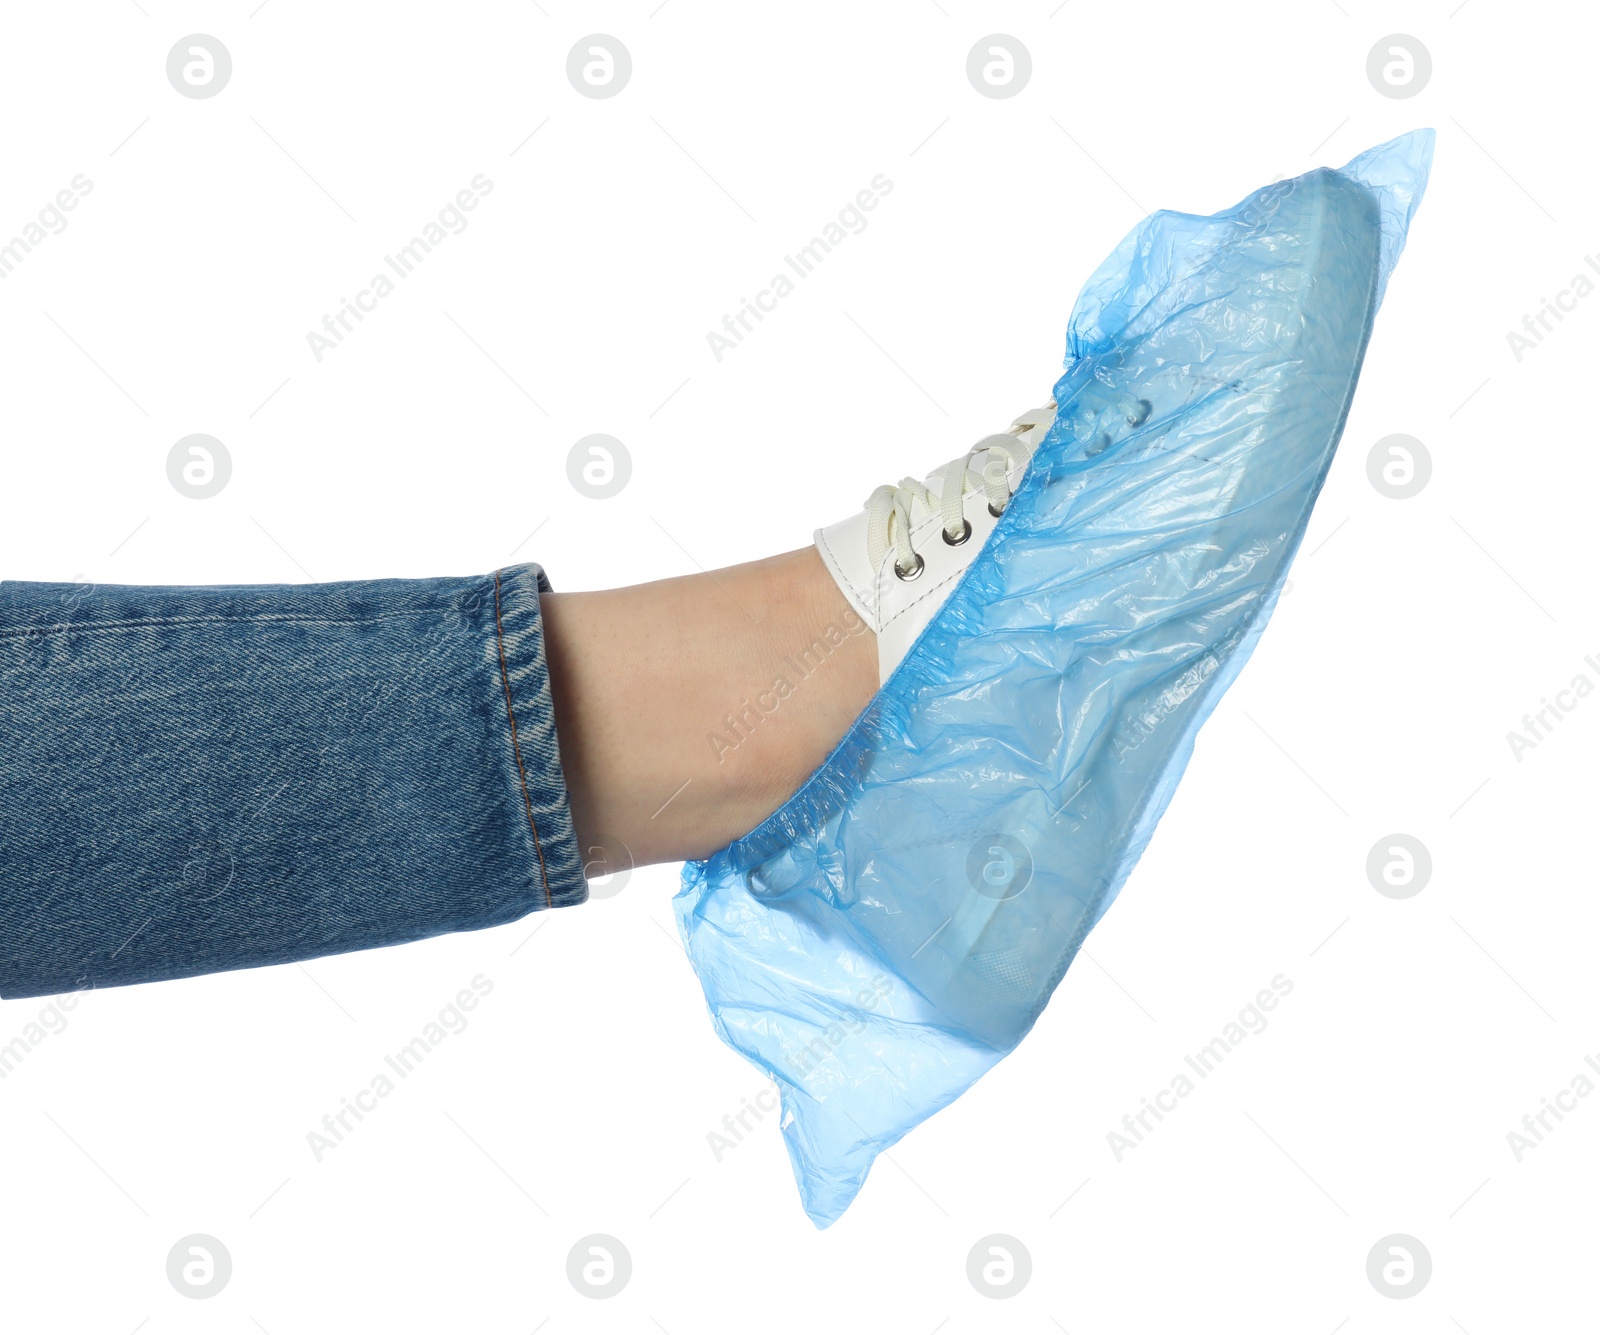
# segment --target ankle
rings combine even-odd
[[[754,827],[788,798],[837,743],[877,688],[875,637],[842,595],[813,548],[723,570],[595,594],[547,595],[542,602],[560,748],[584,860],[605,866],[626,859],[637,865],[705,856]]]
[[[702,799],[715,807],[767,816],[785,801],[826,757],[873,696],[877,686],[876,638],[843,596],[812,547],[735,570],[753,575],[764,602],[746,634],[729,650],[740,657],[726,681],[737,690],[725,695],[722,709],[713,712],[704,731],[705,767]],[[756,822],[751,820],[736,833],[743,833]]]

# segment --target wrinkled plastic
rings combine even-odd
[[[1160,211],[1140,224],[1086,283],[1070,319],[1066,367],[1053,392],[1060,411],[990,540],[912,650],[821,769],[767,822],[704,862],[687,865],[674,907],[719,1034],[779,1084],[784,1133],[807,1214],[826,1227],[854,1200],[876,1155],[966,1089],[1023,1038],[1144,849],[1190,756],[1196,732],[1243,665],[1270,616],[1344,425],[1374,315],[1427,181],[1434,135],[1420,130],[1362,154],[1340,171],[1321,170],[1264,188],[1212,218]]]

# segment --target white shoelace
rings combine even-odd
[[[937,485],[937,492],[918,479],[904,478],[898,486],[879,486],[867,501],[869,562],[876,571],[892,545],[896,554],[896,575],[911,580],[922,570],[923,560],[911,544],[914,506],[921,506],[928,514],[940,514],[943,539],[953,545],[966,541],[972,532],[964,514],[965,496],[981,491],[987,495],[990,512],[998,518],[1010,496],[1009,473],[1028,460],[1054,420],[1057,406],[1052,402],[1020,415],[1006,432],[983,437],[962,456],[937,470],[927,480]]]

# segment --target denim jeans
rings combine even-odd
[[[282,586],[118,587],[0,582],[0,998],[24,997],[286,962],[504,923],[538,910],[583,902],[587,893],[558,751],[538,596],[550,587],[538,565],[526,564],[478,577]]]

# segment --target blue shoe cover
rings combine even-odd
[[[1088,281],[1071,316],[1065,370],[1053,391],[1060,411],[994,532],[942,609],[831,756],[785,805],[750,834],[684,871],[676,918],[720,1036],[779,1084],[783,1130],[807,1214],[826,1227],[854,1200],[876,1155],[960,1094],[1022,1040],[1145,847],[1190,756],[1196,732],[1248,658],[1272,611],[1340,437],[1376,310],[1427,181],[1434,135],[1421,130],[1364,153],[1339,172],[1323,169],[1264,188],[1212,218],[1159,211],[1137,227]]]

